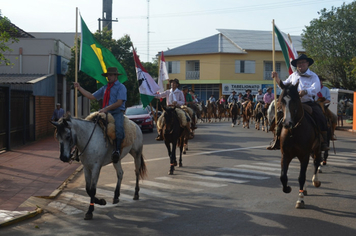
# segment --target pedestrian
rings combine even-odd
[[[297,58],[291,61],[292,66],[296,67],[298,69],[293,73],[284,81],[280,80],[277,72],[273,71],[272,76],[276,81],[277,85],[281,82],[284,84],[290,84],[290,83],[294,85],[298,84],[298,90],[300,98],[302,103],[307,105],[312,108],[315,120],[321,132],[322,137],[321,150],[324,151],[329,150],[327,143],[327,122],[325,117],[322,111],[320,106],[314,101],[314,99],[320,91],[320,81],[317,75],[308,68],[315,62],[312,58],[308,58],[305,54],[300,54]],[[281,125],[278,125],[275,134],[277,135],[273,141],[271,146],[266,149],[270,150],[279,148],[279,136],[282,129]]]
[[[120,150],[122,142],[125,137],[124,126],[123,127],[124,120],[125,104],[127,100],[127,90],[125,86],[117,80],[117,76],[121,75],[116,67],[109,67],[106,72],[101,75],[108,78],[108,84],[103,86],[95,92],[91,93],[86,90],[80,86],[80,84],[75,82],[74,85],[83,95],[91,100],[99,100],[103,99],[103,107],[98,111],[106,113],[108,112],[112,114],[115,120],[115,134],[116,132],[115,148],[112,154],[112,159],[113,163],[117,163],[120,157]]]
[[[64,111],[61,107],[61,104],[59,103],[56,104],[56,109],[54,111],[51,119],[52,121],[56,121],[57,122],[60,118],[64,116]]]

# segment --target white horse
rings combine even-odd
[[[93,219],[94,203],[101,205],[106,205],[106,200],[95,198],[96,192],[96,188],[101,168],[106,165],[112,162],[111,157],[114,147],[105,136],[102,129],[94,122],[71,117],[69,114],[66,118],[62,118],[57,122],[51,122],[56,128],[56,137],[60,144],[60,159],[64,162],[70,162],[72,159],[72,150],[75,145],[80,153],[81,164],[83,164],[86,184],[86,191],[90,198],[90,205],[84,219],[87,220]],[[119,203],[120,189],[124,171],[121,165],[121,159],[129,153],[133,156],[135,164],[136,184],[134,196],[134,200],[139,200],[139,179],[146,175],[146,166],[142,155],[143,143],[143,137],[141,129],[132,121],[125,117],[124,125],[125,129],[125,138],[122,145],[120,159],[117,164],[112,164],[116,170],[118,180],[114,194],[113,204]]]

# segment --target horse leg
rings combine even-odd
[[[316,187],[320,187],[321,183],[318,179],[318,172],[321,161],[321,152],[316,153],[318,154],[314,154],[313,159],[314,157],[314,174],[312,180],[313,185]]]
[[[103,199],[99,199],[95,197],[96,193],[96,187],[100,171],[100,168],[96,168],[92,170],[89,170],[85,168],[84,169],[86,184],[86,191],[90,198],[90,204],[87,212],[85,215],[84,220],[90,220],[93,218],[94,204],[95,203],[101,205],[106,205],[106,201]]]
[[[142,151],[142,146],[137,150],[133,150],[133,148],[130,152],[130,154],[134,157],[135,169],[136,180],[135,191],[134,195],[133,200],[139,200],[139,190],[140,190],[139,186],[139,182],[140,176],[142,180],[145,177],[147,169],[143,158]]]
[[[121,184],[123,177],[124,172],[121,165],[121,160],[118,161],[118,162],[114,164],[114,167],[116,171],[117,175],[117,184],[114,193],[113,204],[117,204],[119,201],[120,192]]]
[[[184,166],[182,164],[182,152],[185,154],[184,146],[185,148],[187,144],[188,146],[187,142],[188,144],[188,137],[186,137],[182,136],[181,138],[180,136],[180,142],[181,144],[179,148],[180,148],[180,152],[179,163],[179,167],[180,167]],[[183,151],[184,149],[184,152]]]
[[[173,175],[174,173],[174,166],[177,166],[176,156],[176,152],[177,140],[172,143],[172,151],[170,157],[170,168],[168,173],[169,175]]]
[[[309,156],[308,154],[302,158],[297,157],[300,161],[300,171],[298,180],[300,189],[299,190],[299,196],[295,206],[297,209],[301,209],[305,208],[304,197],[304,188],[306,177],[306,171],[308,166],[309,160]]]
[[[292,187],[288,186],[288,179],[287,175],[288,169],[291,159],[292,158],[288,158],[284,153],[282,156],[281,163],[281,173],[280,180],[282,184],[283,188],[283,192],[285,193],[289,193],[291,192],[291,188]]]

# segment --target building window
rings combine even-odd
[[[167,65],[168,67],[167,69],[169,74],[179,74],[180,72],[180,61],[168,61]]]
[[[271,74],[273,70],[273,63],[271,62],[265,62],[264,76],[264,80],[272,80]],[[276,68],[276,72],[280,75],[281,75],[281,63],[275,63]]]
[[[255,61],[236,60],[235,60],[235,73],[255,73]]]

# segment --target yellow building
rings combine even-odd
[[[170,79],[178,78],[182,85],[187,85],[193,89],[200,99],[205,101],[213,94],[216,99],[223,95],[229,95],[234,90],[238,93],[244,94],[246,89],[251,89],[254,96],[260,88],[265,92],[266,88],[273,85],[271,74],[273,66],[272,59],[272,31],[234,30],[218,29],[219,33],[215,35],[169,50],[163,51]],[[275,51],[276,69],[281,78],[287,78],[289,74],[284,59],[280,46],[276,37]],[[304,52],[301,41],[301,36],[291,36],[294,46],[298,53]]]

